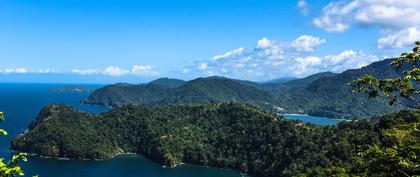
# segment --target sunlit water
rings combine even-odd
[[[321,125],[335,125],[340,122],[343,121],[347,121],[343,119],[337,119],[322,117],[312,116],[304,114],[282,114],[282,115],[285,119],[292,120],[297,120],[314,124]]]

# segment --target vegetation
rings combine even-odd
[[[88,97],[85,101],[85,103],[92,104],[97,104],[112,107],[118,107],[127,104],[139,104],[153,106],[176,104],[205,104],[218,102],[235,101],[252,104],[269,110],[273,110],[273,105],[276,105],[275,96],[271,93],[239,82],[235,80],[219,77],[211,77],[209,78],[199,78],[185,83],[177,87],[171,86],[174,84],[172,83],[165,84],[170,86],[164,86],[163,81],[169,79],[159,80],[158,84],[154,81],[148,84],[122,86],[118,85],[110,85],[97,90]]]
[[[420,174],[420,161],[419,157],[420,151],[420,136],[419,123],[415,121],[410,121],[399,125],[393,128],[382,131],[385,142],[381,144],[365,145],[358,153],[356,157],[357,163],[364,175],[367,176],[370,174],[378,174],[378,176],[410,176],[413,174]],[[416,42],[416,46],[410,53],[404,53],[399,57],[393,59],[392,64],[396,70],[403,68],[403,76],[399,78],[389,79],[379,79],[371,75],[366,75],[348,84],[354,87],[354,92],[366,92],[371,97],[381,97],[387,99],[391,106],[397,102],[413,108],[418,111],[420,107],[420,102],[418,95],[420,91],[418,87],[418,82],[420,79],[420,70],[418,67],[420,59],[420,42]]]
[[[157,106],[175,104],[204,104],[231,101],[246,103],[255,105],[266,110],[281,113],[302,113],[319,116],[338,118],[356,119],[370,117],[375,117],[386,113],[398,111],[406,107],[398,105],[391,106],[386,104],[387,100],[383,99],[377,99],[373,100],[368,98],[363,95],[351,94],[351,89],[346,84],[366,74],[369,74],[379,78],[391,78],[400,77],[402,73],[394,70],[390,65],[391,60],[384,60],[360,69],[348,70],[340,74],[328,73],[319,73],[302,79],[298,79],[282,83],[266,83],[264,84],[218,77],[200,78],[186,82],[172,79],[159,79],[148,84],[134,85],[120,84],[107,86],[97,90],[90,95],[84,102],[90,104],[95,104],[112,107],[117,107],[127,104],[136,104],[152,106]]]
[[[387,100],[380,98],[376,99],[372,99],[360,94],[351,94],[352,88],[347,86],[348,83],[366,74],[368,74],[380,78],[393,78],[401,76],[401,72],[395,70],[390,66],[391,60],[385,60],[373,63],[365,67],[358,69],[351,69],[332,77],[325,77],[314,81],[304,88],[296,88],[282,95],[282,104],[286,110],[297,110],[301,112],[319,116],[340,118],[359,119],[376,117],[385,113],[395,112],[405,108],[404,106],[398,105],[391,106],[387,104]]]
[[[362,120],[358,121],[341,123],[337,126],[317,126],[298,122],[288,121],[253,106],[230,102],[232,103],[216,103],[208,105],[176,105],[157,107],[150,107],[130,105],[123,106],[97,116],[75,110],[70,107],[62,105],[51,105],[43,109],[36,120],[30,124],[28,132],[21,136],[15,138],[12,142],[12,149],[58,158],[93,159],[104,159],[111,158],[118,154],[129,152],[141,154],[150,159],[163,165],[176,166],[182,162],[192,164],[234,169],[259,177],[296,176],[359,175],[380,176],[383,171],[371,169],[369,163],[379,164],[374,161],[363,162],[363,158],[359,159],[358,151],[353,151],[363,147],[395,148],[387,135],[391,132],[402,131],[395,143],[401,148],[410,143],[414,145],[409,150],[414,152],[405,155],[413,157],[404,168],[404,173],[409,175],[418,174],[418,151],[418,131],[402,132],[410,129],[406,126],[418,126],[420,119],[420,114],[416,112],[404,111],[383,116],[373,121]],[[394,165],[405,165],[396,161]],[[373,156],[367,153],[362,156]]]
[[[405,69],[403,72],[403,76],[398,78],[392,79],[387,78],[385,79],[379,79],[371,75],[366,75],[350,83],[349,85],[354,87],[354,92],[366,92],[371,97],[381,97],[385,98],[389,100],[389,104],[392,105],[397,102],[404,104],[409,107],[420,109],[420,101],[418,96],[420,93],[418,82],[420,81],[420,68],[418,68],[420,60],[420,42],[416,42],[416,47],[410,52],[401,54],[401,56],[393,59],[391,64],[395,67],[396,70]],[[399,98],[403,98],[403,101],[399,101],[398,97]]]
[[[23,176],[24,174],[24,172],[23,171],[19,165],[19,161],[21,160],[23,161],[27,161],[27,154],[25,153],[20,153],[13,155],[11,159],[7,162],[5,162],[5,158],[0,158],[0,177],[10,177]],[[4,113],[2,112],[0,112],[0,122],[4,121]],[[5,131],[6,130],[0,129],[0,134],[3,135],[7,135],[7,132]]]

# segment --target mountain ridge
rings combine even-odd
[[[231,79],[218,76],[203,78],[199,78],[192,80],[183,82],[178,87],[169,87],[150,83],[117,88],[113,85],[96,90],[83,102],[89,104],[96,104],[113,107],[117,107],[127,104],[142,104],[155,106],[173,104],[204,104],[216,102],[234,101],[252,104],[269,111],[280,113],[303,113],[318,116],[337,118],[353,119],[368,118],[378,116],[385,113],[398,111],[405,107],[399,106],[390,106],[386,104],[386,100],[380,99],[371,99],[362,94],[353,94],[347,84],[352,81],[365,74],[371,74],[380,78],[391,78],[400,76],[401,72],[394,69],[390,64],[391,60],[387,59],[379,62],[375,62],[365,67],[358,69],[347,70],[339,74],[328,72],[318,73],[307,77],[277,84],[263,84],[250,81]]]

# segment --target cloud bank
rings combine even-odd
[[[320,72],[328,71],[341,72],[347,69],[355,68],[359,68],[381,59],[373,55],[368,55],[361,51],[346,50],[339,53],[322,56],[318,56],[314,55],[315,49],[328,41],[322,38],[308,35],[302,35],[291,41],[280,41],[264,38],[257,41],[254,49],[247,49],[242,47],[228,51],[223,54],[217,55],[210,59],[200,62],[196,62],[194,66],[184,67],[180,72],[185,75],[191,75],[195,77],[200,76],[208,76],[217,75],[235,78],[244,78],[252,80],[266,80],[286,76],[296,76],[301,77]]]
[[[155,67],[148,65],[133,65],[131,69],[127,69],[121,68],[117,66],[110,66],[103,69],[74,69],[73,68],[72,73],[82,75],[103,75],[115,77],[130,75],[139,76],[155,76],[159,75],[159,73]]]
[[[317,27],[329,32],[344,32],[350,29],[351,25],[356,25],[368,27],[376,27],[380,29],[380,36],[377,42],[377,49],[400,48],[409,46],[414,44],[414,42],[420,40],[420,1],[416,0],[346,0],[344,1],[334,1],[325,6],[322,11],[321,15],[313,20],[313,24]]]
[[[23,67],[20,67],[16,68],[12,68],[0,69],[0,74],[33,74],[44,74],[55,73],[59,73],[57,72],[59,71],[46,68],[48,69],[40,69],[36,70],[32,69],[28,69]]]

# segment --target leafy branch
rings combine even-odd
[[[27,155],[28,154],[20,152],[22,153],[15,154],[11,157],[13,158],[7,162],[6,163],[4,158],[0,158],[0,177],[9,177],[24,176],[24,172],[20,166],[19,163],[21,161],[27,162]],[[0,122],[4,121],[4,113],[2,112],[0,112]],[[0,134],[5,135],[7,135],[7,131],[0,129]]]
[[[388,100],[390,105],[394,105],[396,103],[403,104],[409,107],[416,109],[420,109],[420,101],[418,95],[420,92],[417,86],[420,79],[420,68],[418,68],[420,59],[420,42],[416,42],[416,47],[413,48],[412,52],[402,53],[400,57],[393,58],[391,64],[396,70],[400,70],[402,68],[409,68],[402,72],[402,78],[386,79],[379,79],[371,75],[367,75],[363,76],[356,80],[355,80],[348,84],[349,86],[353,87],[353,92],[360,93],[367,93],[371,97],[379,97],[384,98]],[[406,102],[401,102],[398,98],[403,98]]]

